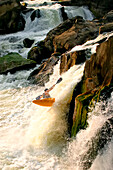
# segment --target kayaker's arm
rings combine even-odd
[[[61,82],[62,80],[62,78],[59,78],[55,84],[50,88],[46,91],[48,92],[51,91],[55,86],[57,84]]]

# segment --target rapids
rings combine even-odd
[[[69,102],[72,96],[73,90],[77,83],[81,80],[85,64],[76,65],[62,75],[63,81],[55,86],[55,87],[50,93],[51,97],[55,97],[55,102],[51,108],[38,106],[32,103],[35,98],[42,93],[45,87],[50,87],[57,81],[60,76],[59,71],[59,62],[54,68],[54,73],[50,77],[50,81],[43,88],[36,85],[32,85],[27,79],[29,75],[33,70],[25,71],[19,71],[14,74],[0,75],[0,169],[5,170],[69,170],[73,169],[78,170],[82,170],[81,163],[81,156],[85,154],[88,149],[88,143],[91,139],[102,126],[108,118],[113,116],[113,93],[107,104],[106,110],[102,110],[104,103],[98,103],[92,113],[88,113],[88,121],[89,125],[86,129],[79,132],[75,138],[70,139],[67,133],[67,116],[69,108]],[[26,26],[24,31],[13,34],[5,35],[0,35],[0,53],[1,57],[9,52],[19,52],[25,59],[29,50],[23,47],[23,39],[29,36],[31,38],[35,39],[35,44],[36,42],[44,39],[48,31],[62,22],[62,18],[59,12],[61,5],[54,3],[49,0],[45,0],[48,4],[44,5],[44,0],[40,0],[30,1],[24,2],[28,3],[28,8],[40,9],[41,13],[43,14],[40,20],[35,19],[33,24],[30,21],[31,12],[24,16],[26,20]],[[92,165],[91,170],[111,170],[113,166],[113,156],[112,152],[113,146],[113,138],[110,143],[108,143],[101,153],[99,153]],[[92,19],[93,17],[89,10],[85,7],[65,7],[65,10],[69,17],[73,17],[75,15],[82,15],[86,19]],[[113,33],[110,34],[100,35],[97,39],[89,41],[81,46],[74,47],[70,52],[82,49],[91,49],[90,53],[94,53],[99,40],[112,35]],[[111,115],[105,114],[110,111]],[[53,18],[49,21],[52,14]],[[35,68],[39,68],[38,64]]]

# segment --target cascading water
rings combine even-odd
[[[23,40],[26,38],[29,38],[34,40],[33,46],[38,42],[44,39],[49,31],[50,30],[61,23],[63,20],[62,16],[61,11],[62,6],[61,5],[54,2],[54,3],[48,0],[46,5],[40,5],[40,3],[42,4],[45,2],[40,0],[36,1],[25,1],[28,5],[28,9],[33,9],[25,14],[21,14],[23,15],[26,22],[24,31],[19,32],[7,35],[0,36],[0,57],[10,52],[17,52],[21,54],[24,58],[27,58],[27,55],[30,49],[31,48],[25,48],[23,44]],[[85,7],[64,7],[65,11],[67,14],[69,18],[71,18],[77,15],[79,15],[83,17],[84,19],[88,20],[92,20],[93,18],[92,13]],[[34,11],[36,11],[39,10],[40,16],[41,17],[35,17],[33,21],[32,22],[31,17]]]
[[[55,97],[55,103],[51,108],[43,107],[33,104],[32,100],[42,93],[45,87],[49,87],[57,81],[59,77],[59,62],[54,68],[54,73],[51,75],[50,80],[43,88],[36,85],[31,85],[27,79],[32,69],[28,71],[19,71],[14,74],[0,75],[0,169],[5,170],[19,169],[31,170],[29,169],[50,170],[66,170],[75,169],[82,170],[81,157],[88,151],[88,144],[92,137],[94,137],[97,131],[102,127],[105,122],[112,114],[113,94],[107,104],[106,110],[102,110],[102,106],[101,102],[97,104],[93,113],[89,113],[88,121],[89,125],[86,130],[82,130],[77,134],[76,138],[70,139],[67,134],[67,123],[66,118],[69,108],[69,102],[72,96],[73,90],[76,85],[82,78],[84,68],[84,64],[80,65],[76,65],[62,75],[63,81],[55,86],[55,87],[50,93],[51,97]],[[49,13],[48,17],[53,14],[55,15],[53,20],[49,21],[47,28],[47,18],[42,18],[42,23],[44,24],[37,26],[38,22],[41,24],[41,17],[40,21],[36,18],[34,21],[34,27],[29,26],[31,12],[26,15],[26,26],[24,31],[13,34],[5,35],[0,36],[0,52],[1,56],[6,53],[14,51],[19,52],[25,58],[29,49],[24,49],[22,43],[24,38],[28,37],[35,39],[35,44],[36,42],[44,39],[49,29],[59,24],[62,20],[59,11],[60,5],[53,3],[49,0],[48,0],[46,5],[42,8],[43,0],[34,1],[27,1],[29,9],[34,7],[35,9],[40,8],[41,13],[45,15]],[[113,147],[113,139],[103,150],[103,153],[99,153],[91,167],[91,170],[101,169],[99,170],[107,169],[111,170],[113,157],[111,151]],[[100,36],[96,39],[88,42],[81,46],[77,46],[70,51],[72,51],[89,48],[93,49],[92,52],[95,52],[95,48],[98,44],[98,41],[111,35],[106,34],[105,36]],[[68,16],[75,15],[75,11],[71,10],[74,7],[65,7]],[[75,7],[79,12],[83,9],[82,13],[85,9],[82,7],[78,9]],[[106,114],[110,109],[111,115]],[[85,20],[87,15],[88,10],[84,16]],[[103,160],[107,159],[107,163]],[[54,20],[57,21],[55,24]]]

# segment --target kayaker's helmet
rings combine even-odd
[[[43,91],[47,91],[49,89],[47,88]]]

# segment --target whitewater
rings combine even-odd
[[[88,122],[89,126],[84,130],[82,130],[77,134],[76,138],[70,138],[68,131],[67,117],[69,110],[69,105],[75,85],[81,80],[83,74],[85,63],[71,67],[67,72],[60,75],[59,71],[60,61],[54,68],[53,76],[52,74],[48,83],[43,87],[31,84],[28,78],[31,72],[40,66],[38,64],[34,69],[19,71],[13,74],[8,73],[7,75],[0,75],[0,169],[5,170],[69,170],[73,169],[78,170],[82,170],[81,161],[81,157],[88,151],[88,144],[91,139],[103,125],[107,119],[113,116],[113,93],[107,104],[106,110],[102,110],[104,103],[98,103],[93,111],[88,113]],[[43,40],[48,32],[50,30],[62,22],[62,19],[60,11],[61,5],[54,2],[54,3],[48,0],[44,6],[44,0],[36,0],[34,1],[23,1],[28,3],[28,8],[40,9],[42,16],[38,21],[37,17],[31,24],[30,17],[32,13],[30,12],[25,15],[26,25],[24,31],[13,34],[5,35],[0,35],[0,54],[1,56],[10,52],[18,52],[25,58],[27,58],[27,54],[30,49],[23,48],[23,39],[29,36],[31,38],[35,39],[33,46],[39,41]],[[90,169],[93,170],[112,170],[113,162],[113,157],[112,153],[113,145],[113,138],[111,141],[95,159]],[[48,88],[56,82],[61,75],[64,80],[55,86],[55,87],[50,93],[51,97],[55,97],[55,102],[51,108],[47,107],[43,107],[33,104],[32,102],[38,95],[42,94],[45,88]],[[83,16],[84,19],[92,20],[93,16],[87,7],[65,7],[65,10],[69,18],[73,17],[77,15]],[[104,34],[106,35],[101,35],[97,38],[82,45],[74,47],[70,52],[83,49],[91,49],[91,53],[94,53],[99,40],[100,40],[106,37],[112,36],[112,34]],[[51,14],[53,16],[50,21]],[[107,114],[109,112],[112,114]]]

